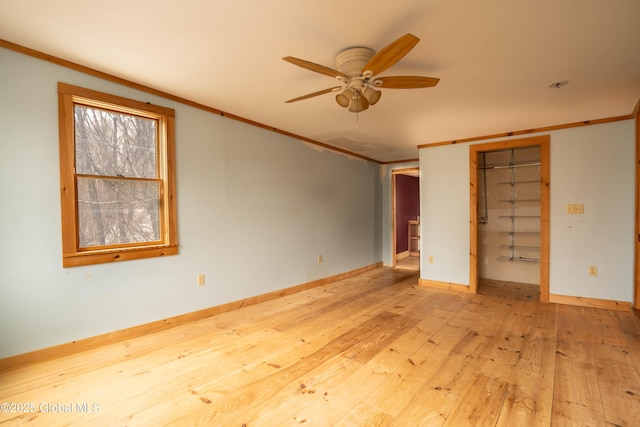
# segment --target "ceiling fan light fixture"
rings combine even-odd
[[[349,111],[357,113],[360,112],[367,110],[369,107],[369,103],[365,97],[360,94],[356,94],[351,100],[350,106],[349,107]]]
[[[381,97],[381,91],[373,89],[374,88],[368,87],[364,90],[363,94],[366,99],[370,105],[374,105],[378,102]]]
[[[353,94],[353,92],[349,89],[345,89],[335,97],[337,103],[341,106],[345,108],[349,107]]]

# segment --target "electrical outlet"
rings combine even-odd
[[[588,268],[588,272],[589,276],[596,276],[598,275],[597,270],[597,266],[589,266]]]
[[[198,286],[203,286],[205,283],[205,275],[203,274],[199,274],[197,278],[197,282]]]
[[[322,263],[323,261],[323,255],[318,255],[317,260],[318,263]]]

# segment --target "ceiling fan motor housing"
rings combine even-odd
[[[342,51],[336,56],[336,69],[349,77],[362,76],[363,68],[369,61],[373,57],[375,53],[372,49],[364,47],[352,47],[354,48],[349,48]]]

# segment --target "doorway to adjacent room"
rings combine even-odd
[[[393,266],[397,268],[420,270],[420,207],[419,184],[419,168],[396,169],[392,173],[392,207],[393,253]]]

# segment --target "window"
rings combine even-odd
[[[63,251],[63,266],[67,267],[177,254],[174,153],[174,110],[60,83],[58,83],[59,103],[61,196]]]

